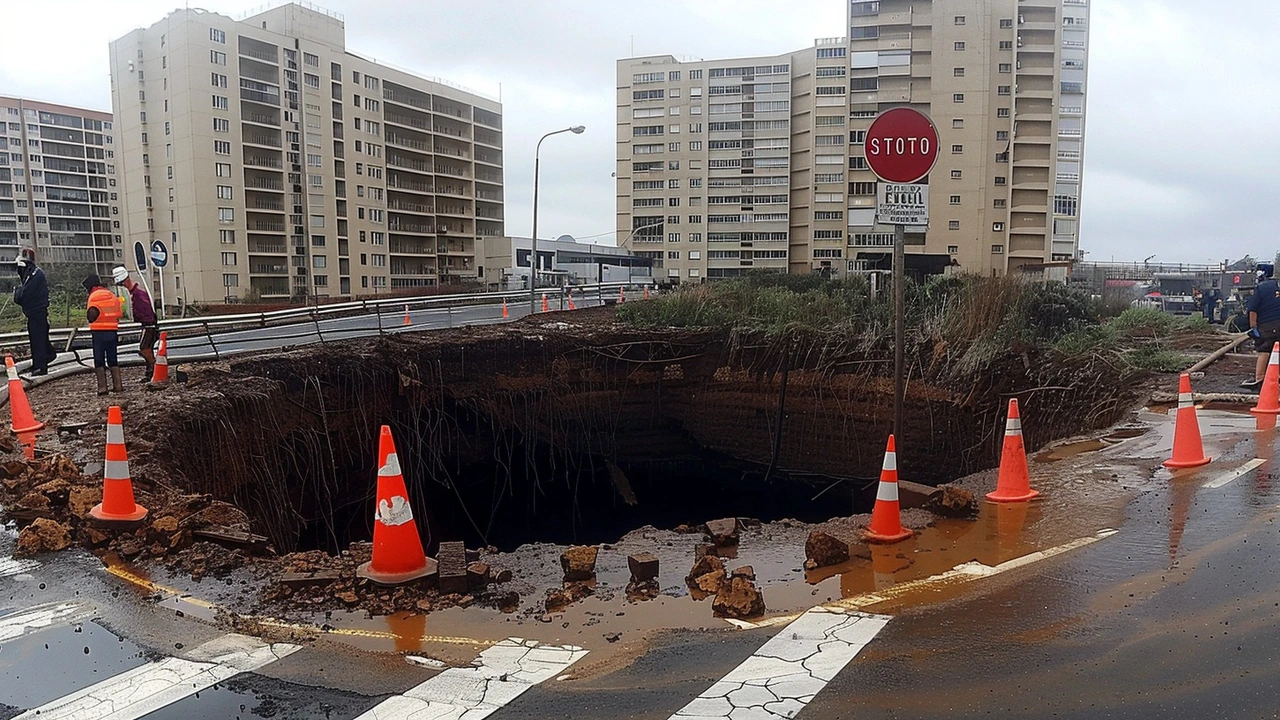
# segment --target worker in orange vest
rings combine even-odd
[[[97,379],[97,392],[100,397],[108,394],[107,375],[110,370],[113,392],[123,392],[121,373],[117,362],[118,325],[123,314],[120,301],[112,291],[108,289],[96,273],[85,278],[82,284],[89,293],[87,309],[87,318],[91,331],[95,374]]]

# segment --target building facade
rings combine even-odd
[[[263,300],[346,298],[477,281],[476,238],[504,235],[501,103],[437,80],[427,79],[362,58],[345,49],[345,26],[340,16],[290,3],[239,21],[202,10],[177,10],[150,28],[136,30],[110,44],[112,89],[122,181],[126,187],[128,225],[132,237],[167,241],[172,258],[164,276],[169,304]]]
[[[576,241],[567,235],[556,239],[538,239],[538,287],[551,287],[587,285],[601,283],[616,283],[649,282],[653,277],[653,262],[646,257],[640,257],[623,248]],[[482,249],[478,257],[486,290],[511,290],[528,289],[531,264],[532,242],[529,237],[483,237],[478,244]]]
[[[109,113],[29,100],[0,96],[0,265],[14,261],[21,248],[31,252],[44,265],[68,264],[107,274],[122,256],[123,232],[120,211],[112,117]]]
[[[812,48],[780,56],[689,62],[666,56],[625,59],[618,62],[617,229],[621,244],[664,264],[659,273],[686,281],[738,275],[756,269],[840,275],[884,268],[892,249],[893,228],[875,223],[876,178],[867,165],[863,145],[869,125],[881,111],[908,105],[929,114],[942,140],[938,162],[930,175],[930,227],[909,241],[908,265],[982,273],[1033,272],[1077,258],[1083,153],[1088,20],[1088,0],[850,0],[847,36],[818,40]]]

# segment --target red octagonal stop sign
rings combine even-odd
[[[927,176],[937,159],[939,140],[936,128],[928,116],[912,108],[896,108],[884,112],[877,116],[868,131],[865,141],[865,155],[871,169],[884,181],[895,183],[913,183]]]

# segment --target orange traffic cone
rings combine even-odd
[[[11,410],[11,428],[13,432],[18,433],[38,431],[44,427],[44,423],[35,419],[11,355],[6,354],[5,362],[8,379],[8,386],[9,402]]]
[[[1038,496],[1040,492],[1030,489],[1029,473],[1017,399],[1011,399],[1009,403],[1002,457],[995,491],[986,495],[988,500],[995,502],[1020,502],[1029,500]]]
[[[1269,362],[1260,394],[1258,405],[1250,410],[1253,414],[1280,414],[1280,343],[1277,343],[1272,349]]]
[[[502,307],[502,318],[505,319],[509,318],[509,314],[507,302],[505,298],[503,298]]]
[[[1175,469],[1197,467],[1207,464],[1212,460],[1204,454],[1201,434],[1193,398],[1190,374],[1184,373],[1180,375],[1179,390],[1179,405],[1177,414],[1172,458],[1162,463],[1166,467]],[[1263,396],[1267,395],[1266,386],[1276,384],[1277,354],[1273,351],[1267,377],[1267,381],[1264,385]],[[1275,412],[1256,408],[1253,412]]]
[[[410,326],[412,324],[410,314],[409,305],[406,304],[403,324],[406,326]]]
[[[357,574],[381,584],[394,585],[424,577],[437,571],[436,562],[426,557],[407,496],[405,484],[390,428],[384,425],[381,429],[379,448],[379,464],[372,560],[358,567]]]
[[[625,293],[623,287],[619,287],[619,292],[618,303],[625,303]]]
[[[137,521],[143,519],[148,513],[147,509],[136,504],[131,481],[123,430],[121,410],[119,406],[110,406],[108,413],[108,418],[104,470],[104,480],[103,501],[90,510],[91,516],[99,520],[108,521]]]
[[[571,310],[576,310],[576,306],[573,300],[572,293],[571,291],[567,291],[568,309]]]
[[[541,312],[545,313],[549,312],[549,306],[548,299],[546,293],[542,294]]]
[[[169,365],[167,355],[167,331],[160,332],[159,347],[156,355],[153,376],[151,380],[152,383],[161,384],[168,381]]]
[[[898,485],[898,476],[896,458],[896,445],[894,436],[890,434],[884,459],[877,496],[870,524],[864,535],[867,542],[882,543],[894,543],[911,537],[913,532],[901,526]]]

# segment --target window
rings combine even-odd
[[[308,88],[318,89],[320,86],[320,79],[318,75],[310,73],[304,73],[304,83]]]
[[[1005,228],[1005,222],[994,222],[992,228],[993,232],[1003,232]]]
[[[961,195],[951,195],[949,198],[949,204],[953,206],[957,206],[961,204]]]
[[[703,219],[701,215],[691,215],[687,217],[690,224],[701,224]]]
[[[853,78],[850,82],[850,90],[854,92],[863,91],[878,90],[878,77],[869,77],[867,78]]]
[[[963,144],[953,144],[951,147],[951,154],[963,154]]]
[[[679,152],[680,148],[680,142],[673,142],[668,144],[668,152]],[[677,125],[672,127],[678,127]]]
[[[313,67],[319,67],[319,57],[314,54],[304,52],[303,56],[305,65]]]
[[[966,24],[966,20],[965,16],[954,16],[954,24],[957,26],[962,26]]]
[[[668,170],[677,171],[680,169],[680,161],[668,161]]]
[[[999,22],[999,28],[1004,29],[1010,29],[1013,27],[1013,23],[1012,19],[1001,19]]]
[[[1012,63],[998,63],[998,71],[1001,73],[1007,74],[1012,72]]]
[[[1012,41],[1004,40],[1006,41],[1000,41],[998,46],[1000,50],[1013,50],[1013,45]]]
[[[681,124],[673,124],[669,126],[668,131],[671,134],[679,134],[681,129]]]
[[[997,108],[997,118],[1008,118],[1010,112],[1009,108]]]
[[[667,259],[671,259],[676,260],[680,259],[680,251],[668,251],[667,255]]]
[[[229,108],[228,98],[225,96],[212,95],[212,107],[217,110],[228,110]]]
[[[700,151],[703,149],[703,145],[702,141],[692,141],[688,143],[688,151]]]
[[[232,186],[226,185],[217,185],[217,198],[227,200],[233,199],[233,191]]]
[[[235,234],[236,230],[225,229],[219,230],[220,243],[226,245],[234,245],[236,241]]]
[[[1004,245],[992,245],[991,250],[992,254],[1003,254],[1004,250]]]
[[[844,215],[843,211],[815,211],[814,216],[814,221],[835,220],[844,220]]]
[[[965,99],[964,94],[960,93],[954,93],[953,96],[953,103],[964,103]]]
[[[227,57],[225,53],[211,49],[210,59],[212,64],[223,66],[227,65]]]
[[[953,46],[955,51],[964,51],[966,48],[966,43],[963,41],[956,41]]]
[[[231,164],[227,163],[216,163],[215,168],[215,173],[217,177],[231,177]]]
[[[1055,214],[1060,215],[1075,216],[1077,213],[1078,199],[1072,196],[1060,195],[1055,195],[1054,200],[1054,210]]]
[[[965,77],[965,68],[961,67],[954,67],[953,70],[953,77]]]
[[[231,143],[228,141],[214,140],[214,148],[215,154],[222,155],[231,155]]]
[[[312,255],[312,264],[314,268],[323,269],[327,267],[327,257],[324,255]]]
[[[817,49],[817,58],[821,59],[838,58],[845,57],[846,53],[846,47],[821,47]]]
[[[1004,176],[996,176],[994,179],[994,184],[998,186],[1003,186],[1007,184],[1007,178]]]
[[[325,236],[321,235],[311,235],[311,245],[314,247],[326,247],[326,240]]]
[[[693,178],[689,180],[689,186],[691,189],[702,188],[703,186],[703,180],[700,178]],[[691,198],[691,205],[695,204]]]
[[[960,248],[956,245],[949,245],[946,251],[950,254],[958,254]]]
[[[210,28],[210,40],[217,43],[224,44],[226,43],[226,36],[224,31],[214,28]]]
[[[211,74],[211,86],[219,88],[227,88],[227,75],[215,72]]]
[[[667,241],[671,243],[680,243],[680,233],[669,233],[667,237]]]
[[[218,209],[218,218],[220,223],[234,223],[234,208],[220,207]]]
[[[854,196],[872,196],[876,195],[876,183],[872,182],[854,182],[849,184],[849,195]]]
[[[949,220],[948,223],[948,230],[955,231],[960,229],[960,220]]]
[[[860,156],[849,157],[849,163],[848,167],[851,169],[860,170],[865,170],[870,168],[865,157]]]
[[[678,215],[669,215],[666,220],[667,224],[680,224],[682,218]]]
[[[238,274],[223,274],[223,283],[224,287],[239,287]]]
[[[235,266],[237,263],[237,253],[233,252],[221,252],[221,262],[223,266]]]
[[[958,170],[950,170],[950,179],[962,179],[962,171],[957,169]]]
[[[697,79],[703,79],[703,71],[699,69],[700,70],[690,70],[688,74],[688,79],[692,80]]]
[[[995,199],[993,202],[993,208],[998,209],[1002,209],[1006,207],[1006,200],[1002,198],[1000,199]]]

